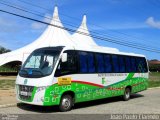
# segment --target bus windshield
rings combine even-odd
[[[39,50],[35,50],[28,58],[25,62],[21,69],[19,73],[19,75],[23,77],[36,78],[43,77],[51,74],[56,63],[60,53],[60,51],[51,49],[37,49]]]

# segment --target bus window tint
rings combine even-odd
[[[145,58],[137,58],[136,60],[137,64],[137,68],[138,72],[147,72],[148,71],[147,66],[147,64]]]
[[[76,58],[75,51],[65,51],[66,54],[67,52],[67,61],[65,62],[61,62],[60,60],[60,63],[57,68],[56,73],[55,77],[56,76],[67,74],[70,74],[78,72],[77,71],[77,63]]]
[[[131,72],[136,72],[136,67],[135,58],[133,57],[131,57]]]
[[[105,66],[105,72],[110,73],[112,72],[112,66],[111,59],[110,55],[104,55],[104,59],[105,63],[104,62]]]
[[[103,54],[96,54],[97,67],[97,71],[100,73],[104,72],[104,65]]]
[[[68,68],[67,68],[70,73],[74,73],[77,72],[77,64],[76,57],[77,57],[75,53],[75,51],[67,51],[68,55],[67,56],[67,64]]]
[[[126,63],[126,72],[131,72],[131,66],[130,57],[126,57],[125,59]]]
[[[119,67],[119,72],[124,73],[125,73],[125,61],[124,56],[119,56],[119,65],[120,69]]]
[[[142,60],[144,71],[144,72],[148,72],[148,70],[147,63],[145,58],[141,58]]]
[[[88,53],[88,72],[90,73],[94,73],[95,71],[95,67],[94,54],[92,53]]]
[[[79,52],[79,57],[80,67],[80,71],[81,73],[85,73],[88,72],[87,67],[87,53],[85,52]]]
[[[118,59],[117,55],[112,55],[113,67],[114,73],[118,73],[119,71],[119,66]]]

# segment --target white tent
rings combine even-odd
[[[61,29],[63,28],[63,26],[59,18],[58,12],[58,8],[56,7],[55,6],[53,17],[50,23],[54,26],[49,25],[40,37],[36,40],[28,45],[14,51],[6,53],[0,55],[0,66],[10,62],[16,61],[20,61],[23,62],[28,56],[31,52],[38,48],[44,47],[59,46],[69,46],[87,48],[91,49],[92,48],[108,50],[113,51],[118,51],[117,49],[113,48],[106,48],[98,46],[91,37],[87,27],[87,23],[86,16],[84,16],[82,22],[80,26],[77,30],[73,35],[70,35],[65,29]],[[55,26],[59,26],[61,28],[55,27]],[[88,35],[83,35],[84,33]],[[83,34],[78,34],[81,33]]]
[[[2,54],[0,56],[0,66],[9,62],[16,61],[24,61],[29,54],[33,51],[38,48],[44,47],[55,46],[75,46],[74,42],[72,41],[71,36],[66,30],[57,27],[51,26],[49,25],[47,28],[39,38],[30,44],[26,46],[21,48],[8,53]],[[56,6],[54,10],[53,18],[50,23],[57,26],[63,27],[63,26],[59,18],[58,12],[58,8]]]
[[[102,49],[106,51],[111,51],[118,52],[119,50],[115,48],[108,47],[104,47],[97,45],[93,39],[90,35],[90,33],[87,26],[87,19],[86,15],[84,15],[82,21],[81,25],[80,26],[77,30],[72,36],[72,39],[75,43],[77,45],[80,47],[92,49]]]
[[[90,33],[87,26],[87,19],[85,14],[83,17],[83,18],[82,22],[80,26],[77,30],[72,36],[73,41],[78,45],[84,47],[90,47],[97,46],[97,45],[93,39],[90,35]]]

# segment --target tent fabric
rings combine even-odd
[[[28,56],[31,52],[38,48],[44,47],[55,46],[75,46],[75,45],[72,39],[71,40],[71,35],[66,30],[49,25],[40,37],[36,40],[28,45],[16,50],[6,53],[0,55],[0,66],[9,62],[16,61],[24,61]],[[63,26],[59,18],[58,12],[58,8],[56,6],[54,10],[53,18],[50,23],[51,24],[62,27],[63,29]]]
[[[61,27],[61,28],[49,25],[39,38],[33,42],[19,49],[6,53],[0,55],[0,66],[1,66],[7,63],[15,61],[19,61],[24,62],[31,52],[33,52],[35,49],[43,47],[60,46],[67,46],[76,48],[78,46],[84,48],[93,48],[91,47],[101,49],[94,41],[90,35],[90,34],[87,27],[87,20],[85,15],[80,26],[74,34],[72,35],[67,31],[64,29],[60,29],[64,27],[63,26],[62,23],[59,18],[58,10],[57,5],[54,9],[53,17],[50,23],[50,24],[55,25]],[[82,34],[79,34],[79,32],[87,34],[87,36]],[[109,49],[111,50],[115,50],[114,47],[113,49]]]
[[[77,30],[72,36],[73,41],[77,44],[76,45],[82,46],[85,47],[89,47],[98,46],[95,42],[90,35],[90,33],[87,26],[87,19],[85,14],[83,17],[83,18],[82,22],[80,26]]]

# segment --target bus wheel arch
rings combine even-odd
[[[59,108],[61,112],[63,112],[71,110],[74,104],[75,98],[75,93],[72,91],[67,91],[63,93],[60,100]]]
[[[123,99],[124,101],[128,101],[130,99],[132,88],[131,86],[126,86],[124,92]]]

